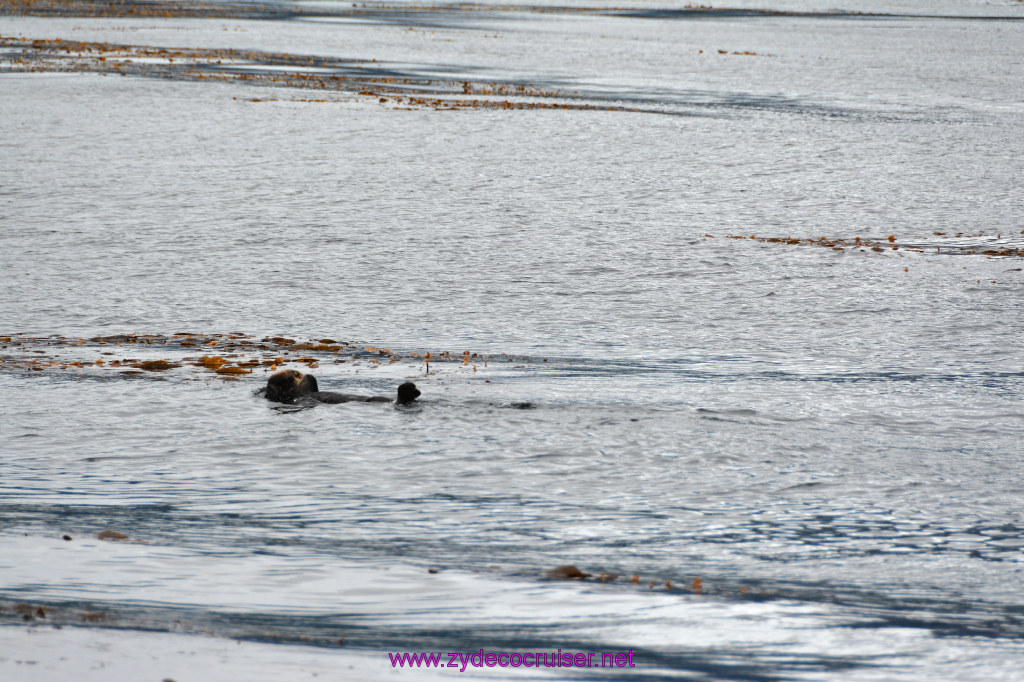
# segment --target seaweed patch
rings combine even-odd
[[[293,103],[333,103],[367,99],[390,109],[422,109],[447,110],[480,109],[500,110],[553,109],[669,114],[662,108],[627,106],[610,103],[580,92],[537,87],[519,82],[444,80],[418,75],[415,71],[370,59],[348,59],[287,53],[229,49],[173,48],[53,39],[47,40],[0,36],[0,71],[35,73],[70,72],[166,79],[182,81],[234,83],[256,86],[320,91],[321,97],[233,97],[236,101],[248,103],[288,102]]]
[[[943,232],[932,232],[933,240],[916,239],[900,242],[894,234],[887,237],[857,237],[850,238],[828,237],[766,237],[754,235],[749,236],[729,234],[722,236],[726,239],[743,240],[752,240],[764,243],[783,244],[794,246],[811,246],[828,248],[836,251],[855,250],[863,252],[905,251],[915,253],[933,253],[953,255],[981,255],[995,257],[1024,257],[1024,246],[1016,246],[1023,240],[1017,239],[1004,239],[1002,234],[993,235],[957,233],[953,236]],[[703,238],[715,238],[714,234],[704,233]],[[1019,234],[1024,235],[1024,230]]]
[[[208,377],[232,380],[256,373],[267,374],[289,365],[312,369],[328,364],[374,369],[391,365],[408,368],[409,373],[435,374],[439,365],[447,372],[476,372],[495,362],[530,362],[529,358],[504,354],[486,354],[468,351],[395,351],[357,342],[344,342],[327,339],[302,340],[279,336],[181,332],[172,334],[124,334],[89,337],[57,336],[37,336],[10,334],[0,336],[0,371],[116,373],[132,376],[158,378],[167,376]]]

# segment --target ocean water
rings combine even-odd
[[[634,651],[635,668],[467,668],[464,678],[536,674],[551,679],[1016,679],[1024,653],[1023,555],[1024,223],[1024,6],[1019,2],[890,2],[835,8],[797,1],[767,6],[779,12],[686,10],[681,4],[399,7],[308,3],[297,13],[259,18],[0,16],[0,430],[0,622],[192,634],[378,657],[381,679],[394,672],[386,652]],[[259,394],[273,364],[315,373],[322,389],[383,395],[410,379],[424,392],[419,404],[272,405]],[[38,39],[261,54],[226,65],[202,56],[205,79],[176,70],[163,53],[134,58],[127,76],[93,57],[48,57],[26,43]],[[394,78],[390,82],[314,91],[258,79],[277,70]],[[193,364],[215,352],[251,371],[227,376]],[[454,109],[409,100],[427,96],[500,102]],[[328,65],[280,66],[268,53],[314,56]],[[548,571],[568,564],[592,575],[586,580],[555,580]],[[161,372],[137,366],[151,359],[179,365]],[[127,542],[97,539],[104,529],[127,534]]]

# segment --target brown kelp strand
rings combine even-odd
[[[403,363],[414,373],[435,373],[439,367],[474,373],[496,363],[520,363],[543,362],[547,360],[501,354],[486,354],[469,351],[394,350],[355,342],[338,341],[330,338],[314,339],[298,339],[281,336],[181,332],[173,334],[124,334],[92,337],[7,335],[0,336],[0,371],[97,371],[136,375],[164,376],[172,374],[186,376],[209,376],[231,379],[253,374],[265,374],[288,366],[315,369],[324,365],[349,365],[372,368]]]
[[[933,232],[934,240],[926,241],[918,240],[899,242],[894,234],[887,237],[858,237],[848,238],[826,237],[766,237],[754,235],[743,235],[725,234],[722,238],[740,240],[752,240],[764,243],[783,244],[794,246],[811,246],[828,248],[838,251],[848,250],[866,252],[901,251],[915,253],[934,253],[952,255],[981,255],[993,257],[1024,257],[1024,248],[997,243],[1003,238],[1003,234],[987,235],[982,233],[971,235],[963,233],[952,235],[942,232]],[[714,234],[704,233],[704,238],[715,238]],[[1024,229],[1020,234],[1024,235]]]
[[[194,82],[238,83],[246,85],[320,91],[324,96],[287,98],[277,97],[234,97],[248,103],[274,102],[330,103],[357,100],[371,100],[391,109],[463,110],[468,109],[506,110],[550,109],[650,113],[667,113],[656,107],[624,106],[593,100],[583,93],[539,87],[512,82],[430,79],[411,74],[395,75],[397,66],[364,59],[344,59],[311,55],[229,49],[171,48],[80,41],[29,39],[0,35],[0,68],[27,73],[70,72],[166,79]]]

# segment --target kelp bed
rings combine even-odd
[[[239,2],[208,0],[5,0],[0,6],[0,14],[73,17],[128,17],[286,19],[298,16],[366,19],[370,18],[387,19],[420,17],[443,13],[465,12],[488,13],[526,12],[551,14],[618,15],[633,17],[682,16],[720,16],[725,17],[748,16],[821,16],[821,12],[805,12],[770,9],[741,9],[717,8],[702,4],[689,4],[669,10],[631,7],[568,5],[533,5],[526,3],[487,3],[459,2],[408,4],[381,2],[340,2],[333,5],[310,6],[291,2]],[[830,10],[825,16],[892,16],[852,11]]]
[[[370,99],[392,108],[449,110],[466,109],[558,109],[668,113],[662,109],[614,105],[584,100],[589,96],[573,91],[544,89],[521,83],[480,80],[446,80],[418,76],[397,66],[371,60],[231,49],[171,48],[56,39],[48,40],[0,36],[0,72],[72,72],[169,79],[182,81],[236,83],[257,86],[298,89],[317,92],[319,96],[299,98],[249,97],[248,102],[294,101],[323,103]]]
[[[175,48],[61,40],[33,40],[12,36],[0,36],[0,72],[75,72],[194,81],[208,81],[318,91],[316,97],[240,97],[249,102],[291,101],[324,103],[371,99],[388,108],[450,110],[473,109],[556,109],[678,114],[653,102],[641,102],[639,106],[609,100],[607,95],[509,80],[499,81],[476,78],[447,79],[425,76],[406,65],[363,59],[225,49]],[[341,3],[314,7],[274,2],[254,3],[123,0],[5,0],[0,3],[0,14],[44,17],[274,20],[315,19],[367,21],[410,31],[428,32],[462,28],[456,17],[498,15],[509,12],[577,15],[630,14],[630,9],[607,7],[456,4],[394,5],[383,3]],[[708,55],[768,56],[745,50],[708,49],[697,50]],[[677,11],[698,15],[722,12],[702,5],[689,5]]]
[[[450,352],[412,351],[402,354],[389,349],[331,339],[299,340],[281,336],[254,336],[243,334],[203,334],[182,332],[169,335],[149,334],[128,334],[90,337],[8,335],[0,336],[0,370],[110,373],[157,376],[165,373],[208,376],[229,380],[256,373],[265,374],[290,365],[313,369],[326,364],[347,364],[370,368],[400,363],[411,371],[433,373],[441,366],[475,372],[494,362],[530,361],[529,359],[506,355],[485,355],[468,351]]]
[[[957,233],[953,235],[943,232],[933,232],[934,240],[919,240],[897,241],[895,234],[884,237],[861,237],[843,238],[822,236],[817,238],[773,237],[735,235],[731,234],[723,235],[725,239],[752,240],[764,243],[782,244],[794,246],[812,246],[829,248],[838,251],[852,250],[881,252],[888,251],[901,251],[916,253],[935,253],[953,255],[981,255],[993,257],[1024,257],[1024,247],[1016,245],[1024,241],[1013,234],[1006,238],[1001,234],[994,235]],[[715,239],[715,235],[706,233],[701,236]],[[1019,234],[1024,235],[1024,229]]]

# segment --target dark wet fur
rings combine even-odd
[[[398,387],[397,392],[397,405],[408,405],[415,401],[421,394],[421,393],[413,382],[405,382]]]
[[[265,394],[267,399],[275,402],[290,403],[301,394],[299,390],[308,377],[303,377],[301,373],[295,370],[283,370],[272,375],[268,380]],[[315,386],[315,378],[312,382]]]
[[[265,394],[268,400],[289,404],[300,398],[307,398],[325,403],[364,402],[395,402],[399,405],[410,405],[421,394],[413,382],[406,382],[398,387],[397,399],[380,396],[366,396],[335,392],[320,391],[317,380],[313,375],[303,374],[295,370],[283,370],[271,376],[268,382]]]

